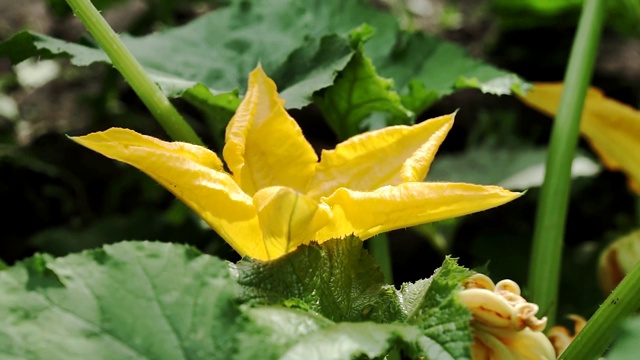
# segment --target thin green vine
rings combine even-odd
[[[160,89],[149,77],[139,62],[135,59],[103,17],[89,0],[66,0],[74,13],[86,27],[111,60],[115,67],[123,76],[163,128],[173,140],[203,145],[202,141],[179,113]]]

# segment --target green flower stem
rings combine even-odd
[[[389,250],[389,241],[388,237],[386,233],[382,233],[368,240],[369,250],[372,255],[376,260],[377,264],[380,266],[385,278],[385,282],[388,284],[393,284],[393,275],[391,262],[391,258]]]
[[[607,298],[587,323],[586,325],[560,357],[559,360],[573,360],[596,359],[605,351],[614,339],[620,322],[640,308],[640,297],[637,295],[640,290],[640,263],[637,263],[633,269]]]
[[[113,30],[89,0],[66,0],[74,13],[78,17],[109,57],[117,70],[121,73],[153,115],[173,140],[203,145],[202,141],[195,132],[181,116],[160,89],[149,77],[140,64],[127,49]]]
[[[555,322],[558,287],[564,234],[570,187],[570,176],[571,166],[578,140],[580,120],[585,97],[592,73],[603,22],[605,0],[585,0],[564,81],[564,87],[559,108],[552,129],[544,183],[541,190],[537,212],[534,233],[528,285],[532,301],[538,304],[542,313],[548,316],[550,323]]]

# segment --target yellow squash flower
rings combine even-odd
[[[640,111],[629,106],[616,101],[605,96],[601,90],[591,87],[587,93],[581,121],[580,129],[602,161],[605,166],[612,170],[621,170],[627,175],[630,188],[640,195]],[[554,116],[558,108],[563,87],[563,83],[535,83],[532,89],[521,100],[526,104],[550,116]]]
[[[496,284],[487,276],[480,274],[475,274],[464,283],[464,288],[459,294],[459,299],[470,311],[473,317],[471,323],[474,339],[472,347],[472,360],[551,360],[556,358],[553,346],[543,332],[547,322],[546,317],[539,319],[535,316],[539,309],[536,304],[527,302],[521,295],[520,287],[512,280],[502,280]]]
[[[305,139],[300,128],[284,109],[284,101],[278,97],[275,83],[258,67],[250,75],[247,93],[227,128],[223,156],[229,172],[215,153],[203,147],[179,142],[166,142],[125,129],[117,128],[73,138],[76,142],[104,155],[136,167],[164,186],[190,207],[241,255],[264,260],[277,258],[310,241],[320,242],[353,234],[363,239],[391,230],[468,214],[501,205],[521,195],[493,186],[483,186],[461,183],[423,183],[435,153],[453,124],[453,114],[432,119],[413,126],[395,126],[358,135],[340,143],[334,150],[322,151],[320,162],[311,145]]]

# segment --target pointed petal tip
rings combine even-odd
[[[287,186],[302,192],[306,190],[307,184],[315,171],[317,157],[313,147],[309,144],[296,121],[285,111],[284,100],[279,97],[276,84],[263,70],[259,64],[250,74],[247,93],[227,126],[223,151],[223,156],[234,178],[244,191],[251,195],[255,194],[259,189],[271,186]]]
[[[261,63],[259,61],[258,63],[254,69],[250,72],[250,78],[253,77],[268,77],[264,71],[264,70]]]
[[[449,123],[453,124],[454,121],[459,109],[457,109],[451,113],[431,118],[425,120],[419,124],[417,125],[419,125],[425,122],[434,121],[440,121],[444,123]]]
[[[263,94],[268,94],[271,98],[276,98],[281,101],[277,92],[277,86],[274,80],[269,77],[264,70],[260,62],[250,73],[249,76],[248,90],[247,93],[254,91],[258,91]]]
[[[169,142],[158,139],[151,136],[144,135],[130,129],[113,127],[103,131],[95,132],[86,135],[73,137],[68,137],[73,141],[85,147],[101,154],[109,158],[128,163],[139,168],[139,166],[131,162],[135,158],[141,157],[141,154],[154,154],[158,156],[171,156],[196,163],[216,171],[223,171],[223,164],[217,155],[205,147],[188,143],[180,142]]]
[[[423,121],[413,126],[418,128],[423,127],[438,127],[444,130],[445,132],[442,137],[440,141],[444,141],[444,139],[452,127],[455,121],[455,117],[458,110],[452,112],[452,113],[431,118]]]
[[[94,132],[85,135],[75,136],[67,136],[68,138],[77,143],[90,149],[95,150],[92,146],[102,143],[116,142],[121,139],[145,138],[146,136],[129,129],[116,127],[113,127],[106,130]]]
[[[510,202],[519,198],[526,194],[529,190],[524,190],[520,192],[514,191],[498,186],[483,186],[486,188],[493,188],[496,192],[496,194],[503,196],[504,200],[505,201],[500,204],[495,206],[497,206]]]

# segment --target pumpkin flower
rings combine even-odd
[[[423,182],[436,152],[452,125],[454,115],[441,116],[413,126],[395,126],[358,135],[338,144],[334,150],[322,151],[320,162],[311,145],[305,139],[299,126],[285,111],[283,100],[278,97],[275,83],[258,67],[250,75],[247,93],[227,127],[223,155],[228,171],[215,153],[203,147],[179,142],[167,142],[126,129],[116,128],[71,139],[110,158],[127,163],[143,171],[170,191],[192,209],[241,255],[263,260],[275,259],[310,241],[322,242],[352,234],[364,239],[387,231],[463,215],[495,207],[521,196],[498,187],[456,183]]]
[[[601,90],[591,87],[587,91],[580,127],[581,134],[586,138],[605,166],[611,170],[621,170],[627,175],[629,188],[640,195],[640,111],[605,96]],[[563,83],[535,83],[532,89],[521,99],[525,104],[550,116],[554,116],[558,108],[563,87]]]
[[[472,360],[551,360],[556,358],[554,348],[549,340],[542,331],[545,327],[547,322],[546,317],[539,319],[535,316],[539,309],[537,305],[526,301],[521,295],[520,287],[512,280],[502,280],[496,284],[487,276],[480,274],[475,274],[465,281],[463,285],[464,289],[459,293],[459,299],[470,311],[472,315],[471,327],[473,331]]]

